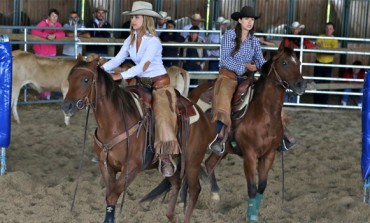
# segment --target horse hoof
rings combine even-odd
[[[220,201],[220,197],[218,193],[214,192],[212,192],[211,199],[215,201]]]

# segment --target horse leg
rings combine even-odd
[[[215,166],[219,163],[218,162],[227,155],[227,152],[225,152],[222,157],[214,153],[211,153],[205,162],[205,167],[210,180],[211,186],[212,200],[219,201],[220,199],[219,192],[219,188],[217,184],[217,182],[214,171]]]
[[[176,222],[174,214],[175,206],[176,208],[177,198],[179,194],[181,183],[180,174],[178,170],[173,176],[169,178],[169,180],[171,184],[171,188],[169,194],[169,200],[167,209],[166,214],[167,217],[170,222],[174,223]]]
[[[99,162],[99,165],[100,171],[104,181],[106,189],[106,202],[107,206],[106,207],[106,211],[105,216],[104,223],[114,223],[115,215],[115,203],[113,204],[109,203],[108,200],[108,195],[110,195],[112,190],[112,188],[116,180],[115,178],[116,174],[110,166],[108,166],[106,167],[103,162]]]
[[[67,79],[63,81],[61,85],[61,89],[63,97],[64,100],[66,96],[68,91],[69,85],[68,81]],[[64,116],[64,122],[66,126],[69,126],[70,124],[70,117],[68,116],[63,112]]]
[[[192,213],[198,200],[199,194],[201,190],[201,186],[199,180],[199,172],[200,164],[195,166],[194,162],[192,165],[194,166],[187,168],[186,173],[186,180],[188,187],[188,192],[189,196],[187,204],[185,208],[185,214],[184,223],[190,223]]]
[[[17,105],[19,97],[19,96],[21,89],[22,88],[18,87],[20,85],[16,85],[14,82],[12,92],[11,104],[13,116],[15,120],[19,125],[20,123],[20,119],[17,110]]]
[[[266,188],[267,184],[268,173],[271,168],[274,161],[275,155],[275,150],[273,149],[274,150],[270,150],[270,152],[263,157],[258,160],[258,184],[258,188],[256,196],[257,206],[257,207],[258,212],[261,205],[263,197],[263,194]]]
[[[249,200],[248,198],[247,218],[247,222],[250,223],[254,223],[258,222],[258,214],[256,194],[257,194],[256,178],[257,170],[256,171],[257,161],[256,163],[257,158],[255,154],[253,153],[247,153],[243,155],[244,166],[244,170],[247,182],[248,190],[248,194]]]

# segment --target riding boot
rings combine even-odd
[[[176,172],[177,168],[176,164],[173,160],[171,155],[160,155],[159,160],[158,170],[162,175],[164,177],[171,177]]]
[[[288,129],[285,129],[284,132],[284,136],[282,141],[278,149],[279,152],[282,152],[287,151],[291,149],[297,144],[297,140],[295,138],[290,132]]]
[[[209,144],[208,148],[213,152],[214,152],[219,155],[222,155],[225,151],[225,143],[227,139],[227,135],[225,135],[225,127],[222,122],[218,121],[217,122],[217,132],[216,136],[213,141]]]

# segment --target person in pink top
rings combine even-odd
[[[40,29],[35,29],[31,31],[31,35],[35,35],[46,39],[51,40],[57,39],[65,37],[65,32],[62,30],[44,29],[46,30]],[[43,56],[56,56],[57,49],[55,44],[36,44],[32,47],[36,55]],[[59,14],[58,10],[54,9],[50,9],[48,14],[48,18],[44,20],[43,20],[36,26],[41,27],[54,27],[58,28],[63,26],[58,22],[58,18]]]

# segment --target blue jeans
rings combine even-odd
[[[297,96],[293,95],[290,95],[286,93],[284,98],[284,102],[297,103]]]
[[[342,97],[341,101],[347,103],[349,98],[349,95],[345,94],[347,95],[342,95]],[[359,96],[357,101],[357,105],[361,103],[362,103],[362,96]],[[344,92],[347,93],[351,93],[353,90],[351,89],[345,89]],[[360,92],[363,90],[361,89],[357,89],[359,90],[354,90],[355,91]]]

